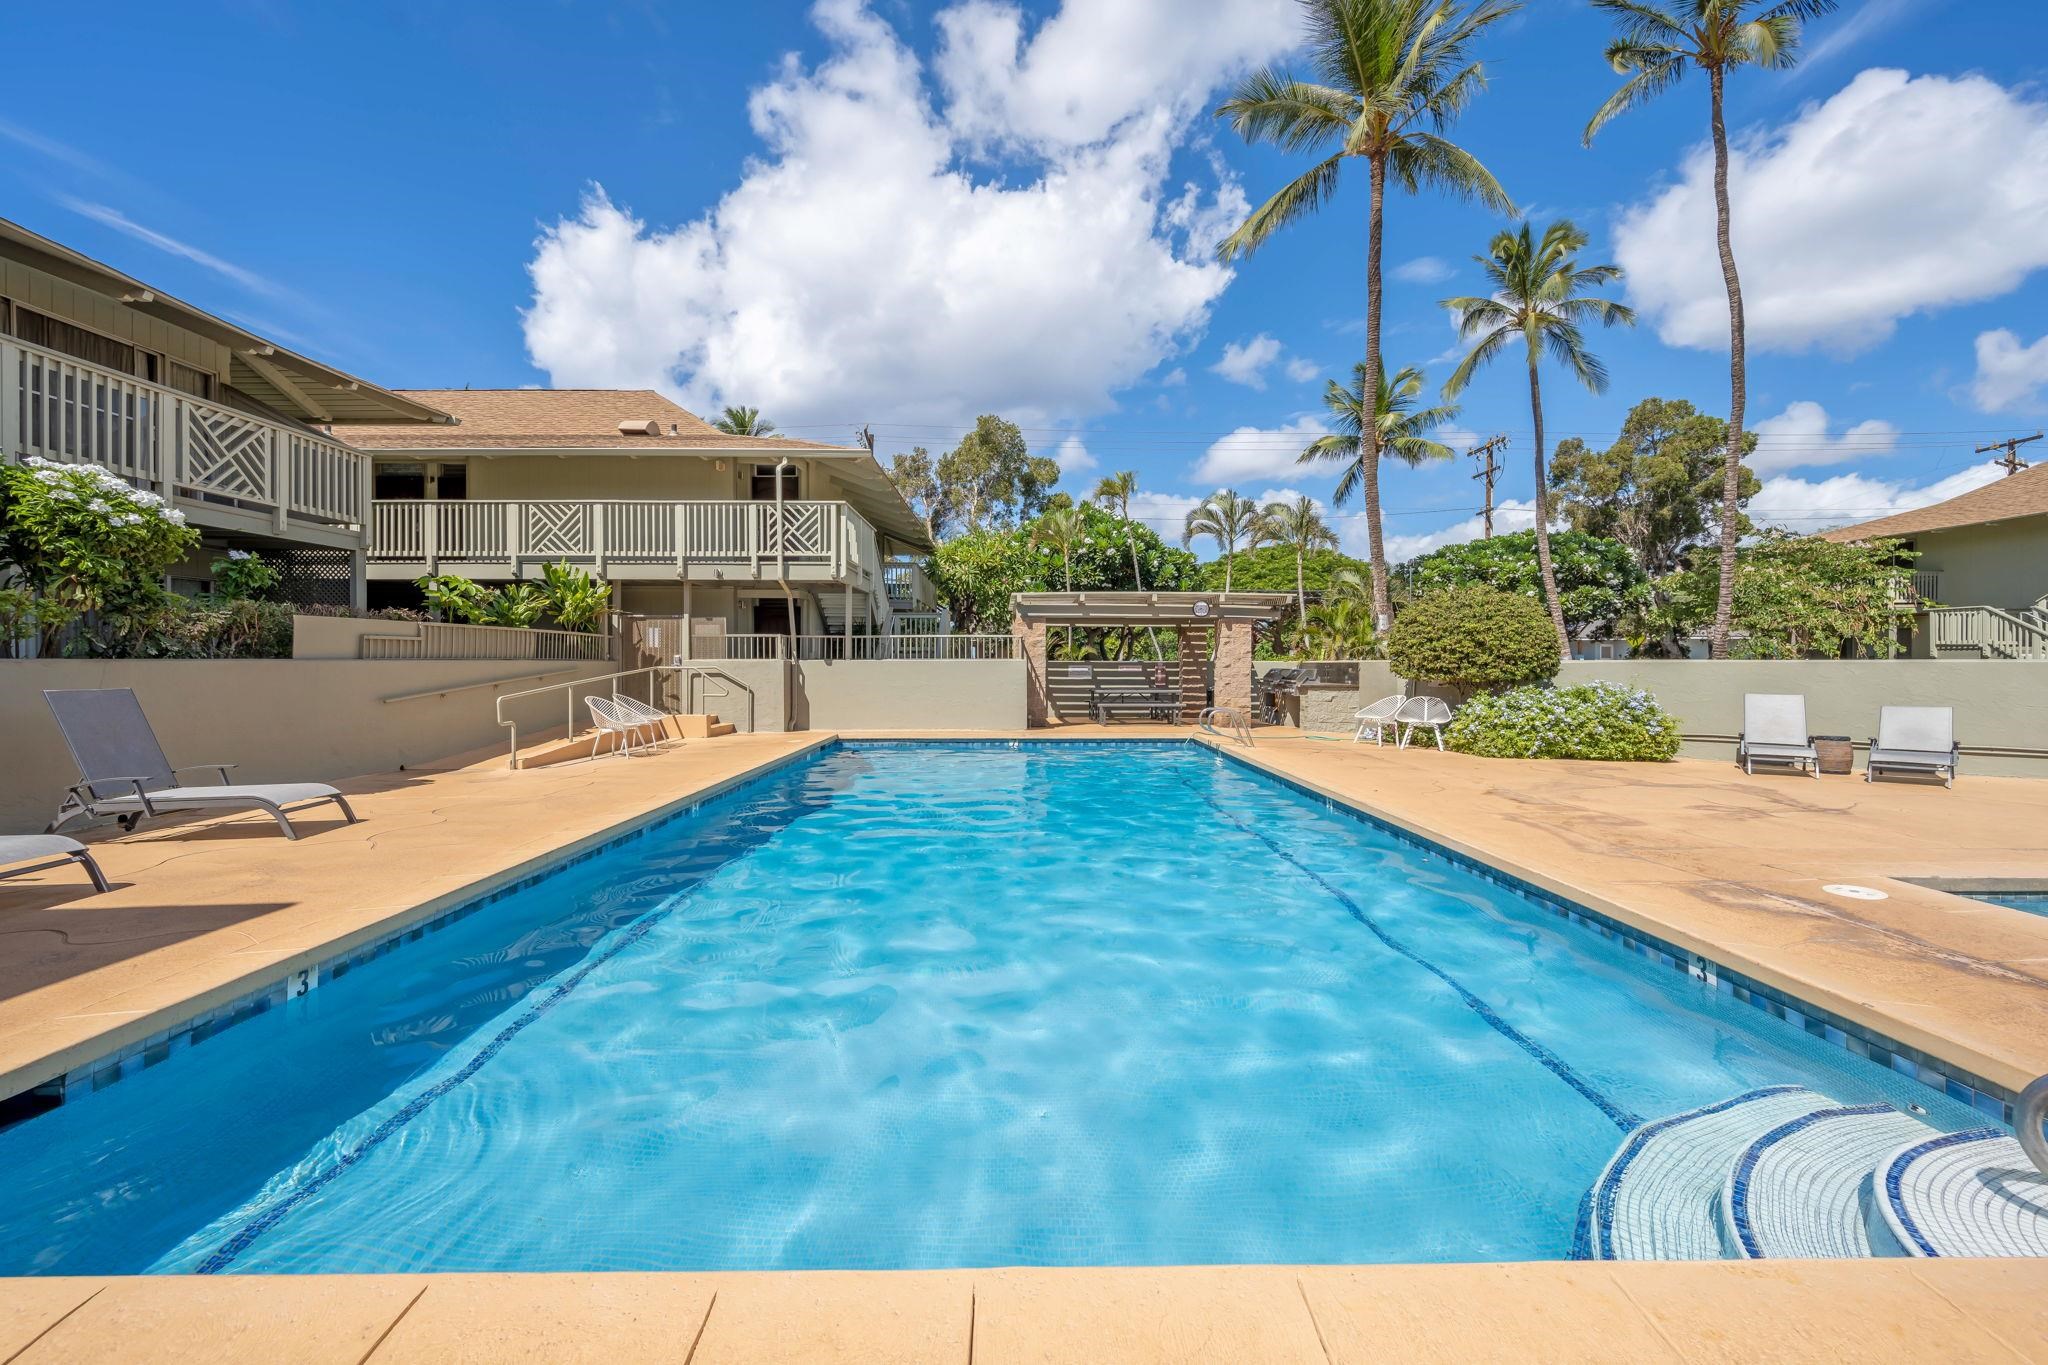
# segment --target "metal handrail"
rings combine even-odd
[[[2044,1122],[2048,1122],[2048,1075],[2043,1075],[2032,1082],[2022,1091],[2015,1105],[2014,1119],[2016,1136],[2025,1154],[2044,1175],[2048,1175],[2048,1135],[2044,1135]]]
[[[1197,718],[1197,724],[1200,729],[1221,738],[1233,738],[1247,747],[1255,747],[1251,734],[1250,723],[1242,710],[1234,706],[1213,706],[1204,709]],[[1231,732],[1227,734],[1217,728],[1219,723]]]
[[[515,768],[520,747],[519,722],[506,716],[505,703],[561,692],[565,704],[566,738],[573,739],[577,731],[577,688],[608,688],[614,699],[619,695],[619,685],[624,679],[646,676],[648,704],[655,705],[656,675],[675,674],[681,683],[680,697],[684,705],[690,704],[688,675],[715,675],[740,688],[747,698],[747,733],[754,733],[754,691],[744,683],[719,669],[690,664],[670,664],[655,665],[504,694],[495,699],[496,723],[509,731],[509,765]],[[721,695],[731,695],[729,690],[722,690]]]
[[[721,679],[739,688],[745,695],[747,710],[746,733],[755,733],[755,692],[750,686],[722,669],[695,663],[679,663],[667,666],[686,674],[709,681]],[[731,696],[731,690],[721,686],[717,696]],[[684,701],[687,705],[690,700],[685,682]]]

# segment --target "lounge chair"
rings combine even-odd
[[[1746,694],[1744,701],[1744,725],[1738,740],[1738,761],[1750,775],[1758,762],[1803,766],[1810,776],[1819,779],[1818,757],[1807,729],[1804,694]]]
[[[53,834],[73,820],[112,815],[124,830],[131,831],[145,818],[176,812],[260,809],[272,815],[287,838],[298,838],[286,810],[332,802],[350,824],[357,820],[345,798],[332,786],[315,783],[234,784],[227,775],[235,764],[211,763],[172,768],[133,692],[126,688],[45,690],[44,695],[81,775],[45,832]],[[181,786],[179,774],[201,770],[216,771],[221,779],[217,785]]]
[[[1354,718],[1357,724],[1353,739],[1354,743],[1362,742],[1369,732],[1377,745],[1383,745],[1385,731],[1407,699],[1399,694],[1383,698],[1357,711]]]
[[[1415,696],[1407,699],[1393,716],[1393,722],[1400,731],[1397,747],[1404,749],[1417,729],[1430,730],[1440,751],[1445,749],[1443,729],[1452,718],[1451,708],[1442,699],[1432,696]]]
[[[35,835],[0,836],[0,865],[5,865],[39,858],[44,860],[20,867],[0,866],[0,879],[9,878],[53,867],[74,863],[83,867],[97,892],[104,893],[110,888],[95,861],[82,844],[66,836],[51,834]]]
[[[1942,775],[1945,786],[1952,787],[1960,749],[1954,737],[1954,711],[1949,707],[1887,706],[1881,708],[1878,735],[1871,740],[1865,771],[1866,782],[1874,781],[1880,771],[1928,773]]]

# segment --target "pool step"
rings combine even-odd
[[[1757,1137],[1737,1156],[1722,1185],[1720,1212],[1723,1237],[1731,1255],[1742,1259],[1853,1258],[1895,1253],[1890,1237],[1880,1233],[1874,1246],[1871,1226],[1875,1217],[1872,1173],[1888,1154],[1939,1136],[1939,1131],[1885,1104],[1825,1107],[1788,1120]]]
[[[1906,1254],[1917,1256],[2048,1256],[2048,1179],[2025,1154],[2017,1140],[2003,1129],[1989,1128],[1953,1134],[1932,1135],[1891,1152],[1876,1166],[1874,1185],[1877,1206],[1887,1230]]]

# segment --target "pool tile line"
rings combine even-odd
[[[1819,1109],[1784,1122],[1755,1140],[1743,1151],[1735,1166],[1730,1184],[1729,1210],[1734,1232],[1741,1247],[1748,1259],[1761,1259],[1764,1255],[1751,1219],[1749,1196],[1755,1169],[1768,1148],[1818,1123],[1840,1118],[1884,1115],[1898,1112],[1889,1104],[1844,1105]]]
[[[1486,881],[1514,891],[1561,918],[1615,942],[1622,949],[1687,976],[1700,985],[1798,1027],[1811,1036],[1912,1079],[2010,1128],[2014,1121],[2015,1092],[1913,1046],[1898,1041],[1863,1024],[1768,985],[1730,967],[1566,898],[1555,892],[1436,841],[1229,750],[1204,745],[1218,759],[1282,785],[1325,810],[1368,825],[1411,848],[1439,857]]]

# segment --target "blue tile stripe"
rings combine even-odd
[[[1885,1170],[1883,1184],[1885,1198],[1900,1227],[1904,1229],[1921,1256],[1938,1257],[1943,1255],[1913,1220],[1902,1199],[1902,1183],[1905,1172],[1916,1160],[1930,1153],[1960,1144],[2005,1137],[2004,1130],[1996,1128],[1983,1128],[1941,1135],[1916,1145],[1897,1154]]]
[[[1238,817],[1193,783],[1177,774],[1178,779],[1230,824],[1258,841],[1336,901],[1385,946],[1425,970],[1449,987],[1468,1009],[1566,1083],[1625,1132],[1641,1122],[1640,1118],[1612,1101],[1548,1048],[1516,1029],[1452,975],[1385,931],[1353,898],[1302,862],[1275,840]]]
[[[1750,1180],[1761,1157],[1769,1148],[1817,1123],[1845,1117],[1878,1115],[1898,1112],[1886,1103],[1822,1108],[1787,1121],[1763,1134],[1741,1153],[1733,1170],[1730,1209],[1734,1231],[1745,1255],[1751,1259],[1767,1259],[1754,1230],[1750,1209]]]
[[[1691,1120],[1711,1116],[1760,1099],[1801,1089],[1795,1085],[1780,1085],[1757,1089],[1711,1104],[1653,1121],[1636,1128],[1603,1172],[1593,1188],[1588,1212],[1587,1259],[1616,1260],[1613,1243],[1614,1201],[1625,1173],[1652,1139],[1670,1129]]]

